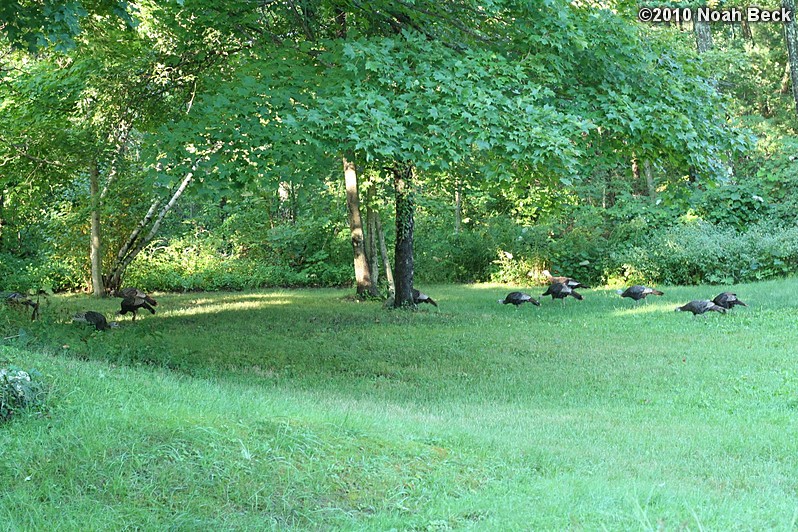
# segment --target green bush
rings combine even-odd
[[[73,290],[77,289],[84,285],[85,279],[85,267],[73,258],[55,257],[47,253],[28,258],[20,258],[8,253],[0,252],[0,285],[8,290],[23,291],[42,289],[50,289],[58,291]]]
[[[701,221],[694,221],[654,232],[647,244],[631,246],[611,255],[612,271],[629,280],[687,285],[703,283],[728,284],[767,279],[798,273],[798,227],[783,227],[772,222],[765,222],[754,225],[741,232],[729,226],[716,225]]]
[[[289,287],[308,286],[339,286],[349,284],[353,276],[351,264],[343,265],[328,261],[329,256],[323,249],[301,259],[298,266],[290,264],[285,261],[255,259],[221,251],[212,239],[191,241],[180,238],[166,245],[152,246],[141,253],[128,269],[125,282],[147,290],[186,291],[203,290],[237,290],[281,286]]]
[[[695,211],[702,219],[713,224],[730,226],[741,230],[769,217],[770,213],[770,206],[763,196],[765,194],[763,187],[747,184],[732,184],[706,190],[697,195],[698,200]]]
[[[501,220],[495,220],[496,223],[463,228],[459,233],[454,233],[450,227],[431,227],[420,224],[415,237],[414,255],[416,274],[420,282],[434,283],[455,282],[475,282],[488,280],[492,274],[496,250],[510,248],[521,229],[510,225]]]
[[[40,408],[44,405],[45,393],[45,388],[41,380],[41,375],[34,370],[28,372],[14,367],[0,368],[0,422],[4,422],[23,411]]]

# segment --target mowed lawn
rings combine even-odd
[[[40,369],[52,387],[45,416],[22,417],[0,427],[0,528],[14,530],[115,530],[411,529],[415,530],[626,529],[795,529],[798,511],[798,281],[791,279],[733,287],[748,307],[698,318],[672,310],[691,299],[710,298],[729,287],[661,287],[665,295],[637,305],[609,290],[584,290],[585,301],[544,299],[541,307],[500,305],[495,302],[516,287],[488,285],[420,286],[441,304],[438,309],[425,305],[416,312],[385,310],[379,302],[352,302],[349,290],[271,290],[237,293],[159,294],[156,316],[143,312],[135,323],[122,317],[119,329],[99,333],[68,321],[75,310],[98,309],[111,316],[119,299],[95,301],[83,296],[59,296],[42,305],[42,319],[34,324],[6,313],[5,329],[21,336],[1,341],[0,364]]]

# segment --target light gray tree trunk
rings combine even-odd
[[[90,221],[90,262],[91,270],[92,292],[95,297],[101,297],[105,296],[102,273],[102,246],[100,226],[100,206],[99,169],[99,163],[94,160],[90,172],[90,200],[91,204]]]
[[[455,180],[455,195],[454,226],[454,230],[455,234],[459,234],[461,230],[462,218],[462,183],[460,179],[456,177]]]
[[[158,210],[161,200],[154,200],[147,213],[119,251],[107,279],[106,285],[109,290],[114,291],[121,289],[122,279],[127,268],[136,257],[152,240],[156,236],[165,217],[175,204],[193,179],[193,173],[196,168],[196,162],[192,167],[192,171],[185,176],[166,204]],[[149,230],[144,236],[144,231],[150,226]]]
[[[654,182],[653,174],[649,160],[645,160],[643,165],[649,197],[653,200],[657,199],[656,198],[656,188]]]
[[[784,23],[785,37],[786,45],[788,53],[788,59],[790,67],[790,74],[792,89],[792,93],[796,108],[796,112],[798,115],[798,31],[795,19],[796,13],[794,0],[782,0],[782,6],[785,10],[789,10],[793,15],[793,20]]]
[[[376,226],[379,240],[380,252],[382,259],[389,291],[389,298],[395,298],[395,294],[396,292],[394,279],[387,248],[385,240],[385,236],[379,215],[376,215]]]
[[[353,257],[356,285],[356,293],[358,297],[365,297],[369,295],[376,295],[371,280],[365,249],[365,242],[359,203],[356,168],[354,163],[343,157],[343,163],[346,191],[346,201],[353,253]]]
[[[700,54],[712,49],[713,43],[711,28],[708,22],[704,21],[699,21],[694,14],[694,30],[698,54]]]
[[[378,294],[380,263],[380,256],[378,246],[377,224],[378,214],[374,207],[374,184],[369,184],[367,191],[366,222],[366,253],[371,283],[375,294]]]

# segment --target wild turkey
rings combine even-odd
[[[423,293],[416,289],[412,289],[412,294],[414,303],[417,304],[424,303],[428,303],[436,307],[438,306],[436,302],[429,296]]]
[[[153,314],[157,313],[151,304],[156,302],[148,296],[143,298],[138,296],[130,296],[122,300],[121,305],[121,309],[116,315],[124,315],[129,312],[133,312],[132,321],[135,321],[139,309],[144,308],[148,310]]]
[[[563,284],[567,285],[571,289],[582,287],[583,288],[590,288],[589,286],[585,285],[578,281],[572,278],[563,276],[554,276],[547,270],[543,270],[542,274],[543,273],[547,278],[550,284]]]
[[[77,322],[86,323],[92,325],[99,331],[107,330],[118,325],[114,322],[108,323],[104,315],[98,312],[92,311],[78,312],[73,318],[73,321]]]
[[[10,293],[2,293],[1,297],[5,300],[7,304],[18,307],[23,306],[29,306],[33,309],[32,312],[31,320],[36,320],[38,316],[39,302],[31,300],[28,296],[18,292],[12,292]]]
[[[543,296],[551,295],[553,300],[555,299],[559,299],[563,300],[563,305],[566,297],[569,296],[573,297],[578,300],[583,300],[583,296],[575,291],[565,283],[555,283],[550,285],[542,295]]]
[[[675,311],[691,312],[694,316],[704,314],[705,312],[712,311],[721,313],[725,313],[726,309],[716,304],[709,300],[693,300],[686,304],[675,309]]]
[[[137,288],[133,287],[129,287],[113,292],[114,297],[143,299],[147,304],[153,307],[157,306],[157,302],[147,294],[143,291]]]
[[[738,299],[736,294],[731,292],[724,292],[716,296],[712,301],[713,303],[725,309],[730,309],[736,305],[748,307],[745,303]]]
[[[498,300],[498,303],[506,305],[507,304],[513,304],[516,308],[524,303],[530,303],[536,306],[540,306],[540,302],[529,295],[518,291],[509,293],[503,300]]]
[[[637,304],[641,299],[645,299],[649,295],[654,295],[661,296],[665,294],[661,291],[640,285],[633,285],[624,291],[618,290],[617,293],[621,295],[622,298],[632,298]]]

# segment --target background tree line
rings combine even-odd
[[[33,288],[112,290],[129,281],[147,289],[178,290],[357,284],[359,294],[385,294],[386,272],[395,274],[396,305],[410,302],[414,282],[527,281],[545,267],[599,283],[618,278],[672,283],[735,282],[794,273],[798,259],[798,235],[795,228],[795,105],[788,49],[792,28],[778,24],[642,25],[635,20],[637,6],[618,1],[610,9],[566,2],[378,1],[214,1],[124,2],[89,0],[81,2],[13,2],[0,9],[0,144],[0,283],[10,289]]]

